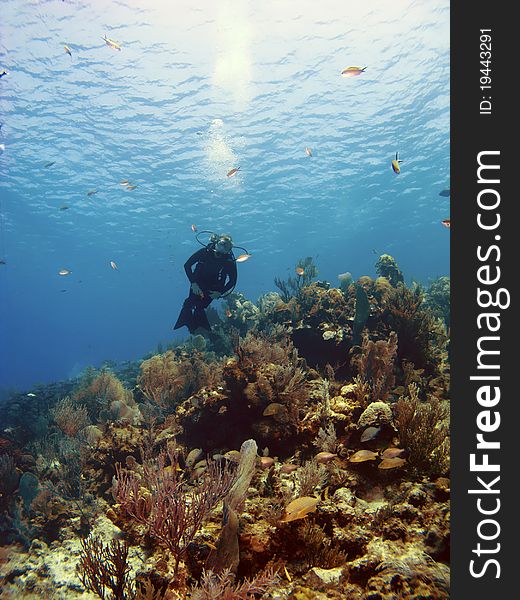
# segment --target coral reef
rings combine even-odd
[[[75,380],[35,388],[34,395],[15,393],[0,406],[4,427],[0,440],[0,583],[11,597],[158,599],[249,598],[253,597],[387,599],[412,597],[449,598],[450,529],[449,524],[449,369],[447,349],[449,330],[449,278],[436,279],[426,291],[417,284],[408,287],[393,258],[382,254],[376,265],[377,278],[340,276],[340,289],[315,280],[317,272],[311,258],[299,261],[296,274],[254,303],[237,292],[223,300],[224,315],[212,311],[213,332],[153,352],[139,362],[89,369]]]
[[[402,273],[398,267],[394,258],[387,254],[382,254],[379,258],[375,266],[376,271],[379,276],[386,278],[393,287],[395,287],[399,284],[404,282],[404,278]]]

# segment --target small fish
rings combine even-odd
[[[0,265],[5,265],[7,264],[5,260],[1,259],[0,260]]]
[[[205,545],[206,545],[212,549],[213,550],[217,550],[217,545],[216,547],[213,543],[206,541],[205,540]]]
[[[295,271],[297,275],[302,276],[304,273],[305,272],[303,268],[301,267],[296,267]]]
[[[9,74],[5,69],[2,69],[1,73],[0,71],[0,78],[1,78]]]
[[[239,463],[241,456],[240,452],[236,450],[232,450],[227,452],[222,456],[228,460],[235,463]]]
[[[27,393],[27,396],[30,397],[36,397],[36,394],[32,393]]]
[[[219,408],[218,414],[224,414],[226,413],[228,409],[227,406],[224,405]]]
[[[89,197],[97,193],[97,189],[92,189],[94,190],[91,190],[87,192],[87,196],[89,196]]]
[[[262,470],[264,470],[268,469],[273,465],[275,461],[273,457],[263,456],[259,458],[259,465]]]
[[[381,427],[368,427],[363,433],[360,438],[360,441],[363,442],[369,441],[373,439],[377,436],[381,429]]]
[[[103,38],[107,46],[109,46],[111,49],[121,51],[122,47],[118,43],[113,40],[112,40],[105,35]]]
[[[293,464],[285,464],[281,466],[280,471],[280,472],[285,474],[289,474],[293,472],[298,469],[298,466]]]
[[[120,185],[125,186],[129,185],[129,181],[127,180],[122,180],[118,183],[120,183]]]
[[[346,67],[341,73],[341,76],[346,78],[351,77],[359,76],[360,75],[365,71],[367,67],[363,67],[363,68],[356,66]]]
[[[377,456],[377,453],[369,450],[359,450],[349,458],[349,462],[358,463],[368,461],[376,460]]]
[[[312,149],[308,147],[305,147],[305,151],[307,155],[307,156],[312,157],[313,153],[312,155]]]
[[[62,211],[70,209],[69,208],[69,206],[65,205],[61,206],[60,205],[60,210]]]
[[[191,227],[192,232],[197,232],[198,230],[197,226],[194,224],[192,224]]]
[[[383,459],[387,459],[400,457],[405,453],[405,449],[390,447],[384,450],[381,455],[382,460]]]
[[[135,185],[129,184],[126,186],[126,190],[127,189],[131,191],[137,188],[139,186]]]
[[[392,469],[402,467],[406,463],[406,459],[396,457],[392,458],[385,458],[379,463],[378,468],[383,470],[388,469]]]
[[[451,224],[450,219],[446,219],[442,221],[441,220],[442,225],[449,229]]]
[[[445,189],[447,190],[442,190],[439,194],[439,196],[446,197],[450,197],[450,189]]]
[[[71,57],[72,57],[71,49],[66,45],[64,45],[65,52]]]
[[[235,176],[238,171],[240,170],[240,165],[239,167],[231,169],[227,174],[228,179],[229,178]]]
[[[311,512],[315,512],[319,500],[317,498],[304,496],[292,501],[285,509],[280,522],[289,522],[303,518]]]
[[[194,466],[197,461],[199,460],[203,453],[203,450],[200,448],[196,448],[192,450],[191,450],[187,456],[185,462],[186,467],[190,468]]]
[[[393,171],[397,174],[401,173],[400,172],[400,169],[399,164],[403,162],[402,160],[398,159],[398,152],[396,152],[395,158],[391,163]]]
[[[117,265],[114,261],[110,261],[110,265],[112,269],[116,270],[118,269]]]
[[[53,166],[53,165],[57,163],[54,161],[53,161],[46,163],[44,166],[44,168],[49,168]]]
[[[247,254],[242,254],[240,255],[236,258],[236,262],[239,263],[247,261],[253,255],[245,253]]]
[[[0,152],[4,152],[5,150],[5,144],[1,143],[3,144],[0,144]]]
[[[232,312],[228,309],[226,309],[225,314],[227,318],[231,318],[232,316]]]
[[[319,452],[315,457],[316,462],[320,464],[325,464],[332,461],[333,459],[337,457],[337,454],[336,454],[329,452]]]
[[[62,269],[57,273],[61,276],[66,276],[71,274],[72,272],[71,270],[67,269]]]

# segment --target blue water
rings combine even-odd
[[[0,154],[0,258],[7,263],[0,266],[0,386],[28,388],[35,383],[65,378],[106,359],[133,359],[183,334],[172,329],[188,287],[182,264],[199,247],[190,226],[229,233],[254,256],[239,266],[238,290],[253,299],[274,288],[273,277],[292,275],[298,258],[313,255],[321,277],[336,285],[339,272],[374,275],[376,253],[392,253],[407,278],[423,281],[449,272],[449,231],[439,223],[449,215],[449,199],[438,195],[449,186],[449,1],[435,1],[243,0],[39,1],[1,0],[0,67],[9,73],[0,80],[0,143],[6,146]],[[367,66],[366,72],[356,78],[342,78],[339,73],[348,66]],[[394,175],[390,164],[397,150],[403,160],[401,175]],[[105,35],[121,44],[122,51],[111,50],[101,38]],[[124,179],[139,187],[131,192],[119,184]],[[239,165],[238,175],[227,179],[227,171]],[[73,272],[67,277],[57,275],[64,268]]]

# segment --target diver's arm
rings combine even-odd
[[[195,282],[193,278],[194,274],[192,270],[192,266],[200,260],[205,250],[204,248],[194,253],[185,263],[184,267],[186,275],[191,283]]]
[[[225,285],[221,293],[225,294],[235,286],[237,281],[237,270],[235,261],[232,262],[227,270],[226,268],[226,273],[229,278],[228,282]]]

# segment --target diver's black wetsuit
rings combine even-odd
[[[174,329],[186,326],[192,334],[197,328],[201,327],[210,331],[211,328],[204,310],[212,301],[209,292],[216,291],[223,295],[236,285],[237,277],[237,272],[235,260],[232,254],[219,254],[210,246],[197,251],[186,261],[184,268],[190,283],[197,283],[202,290],[203,296],[194,293],[190,288],[189,297],[185,300]],[[193,264],[197,266],[192,272]]]

